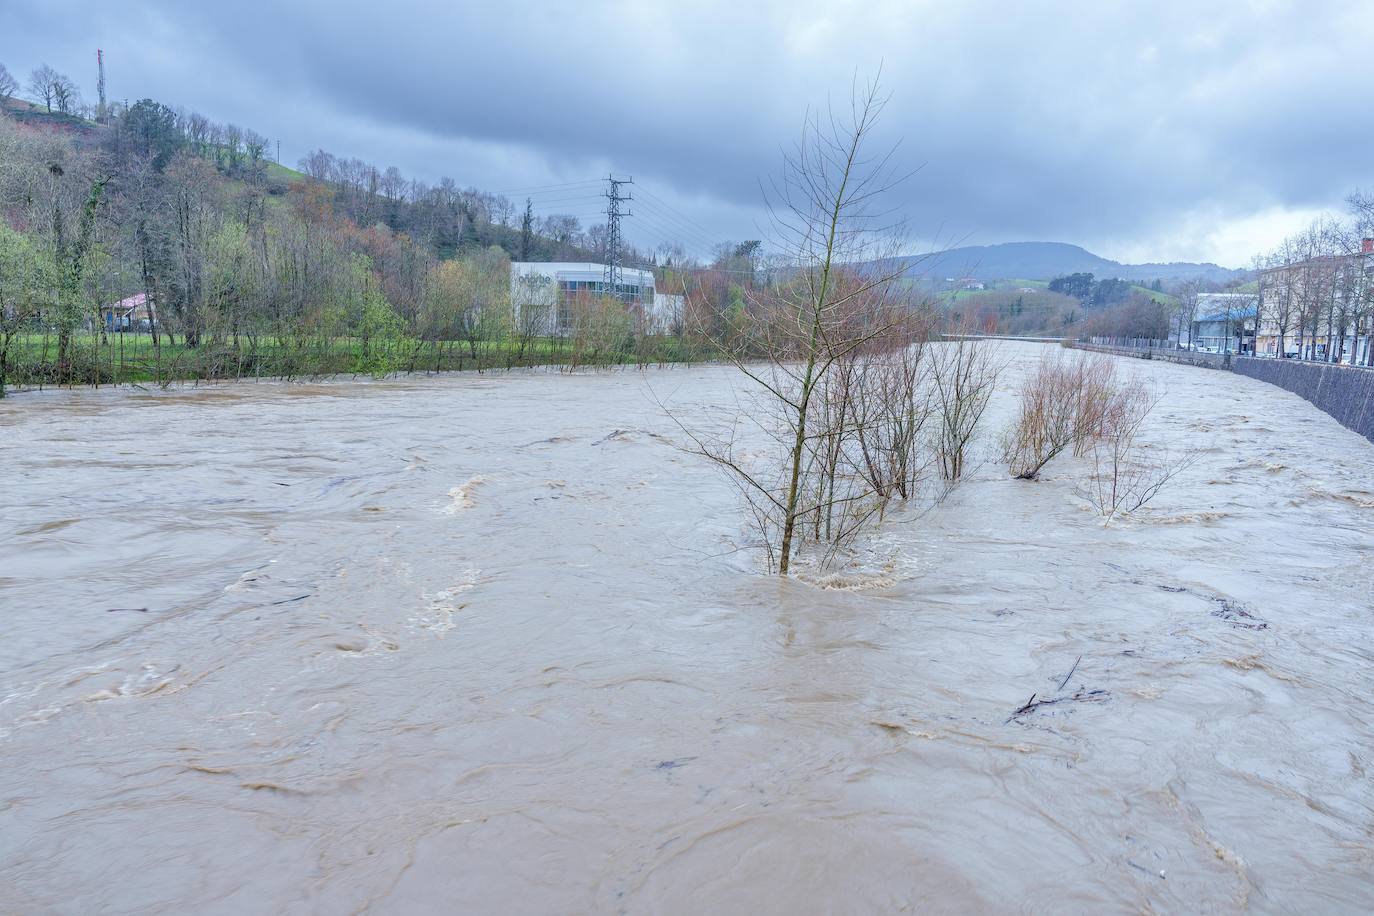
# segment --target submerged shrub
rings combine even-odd
[[[1103,435],[1113,411],[1120,411],[1124,389],[1115,374],[1115,364],[1107,357],[1082,354],[1071,355],[1051,350],[1043,356],[1034,373],[1023,386],[1017,418],[1003,440],[1004,458],[1014,476],[1020,479],[1035,479],[1049,462],[1067,449],[1081,456],[1089,446]]]

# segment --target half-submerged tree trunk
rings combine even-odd
[[[830,379],[837,364],[850,359],[871,359],[909,347],[917,311],[910,303],[891,301],[907,291],[895,283],[911,266],[900,256],[900,227],[887,222],[873,205],[895,182],[890,167],[891,153],[873,158],[862,151],[885,102],[874,83],[855,90],[849,111],[808,116],[800,143],[784,161],[784,173],[769,202],[775,229],[775,244],[786,264],[766,287],[747,287],[743,307],[722,315],[692,314],[701,332],[755,387],[756,399],[740,418],[772,442],[762,463],[732,437],[710,440],[683,427],[701,454],[722,466],[738,485],[775,572],[789,575],[806,538],[823,545],[828,558],[839,545],[853,539],[869,519],[881,516],[883,502],[897,489],[884,480],[869,481],[859,436],[872,432],[853,420],[861,393]],[[894,401],[871,426],[894,426],[906,422],[907,413]],[[878,401],[881,372],[862,373],[866,390]],[[905,455],[896,465],[911,466]]]

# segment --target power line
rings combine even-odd
[[[667,202],[648,191],[644,191],[643,194],[652,201],[655,201],[663,207],[678,215],[682,220],[694,226],[709,235],[712,231],[703,225],[690,218]]]
[[[669,205],[656,198],[652,197],[646,193],[644,197],[644,204],[652,208],[666,217],[681,225],[686,229],[695,233],[710,236],[712,233]]]
[[[711,247],[717,244],[716,240],[689,228],[660,211],[650,207],[645,207],[643,212],[656,218],[663,224],[671,228],[677,236]]]
[[[573,188],[536,192],[524,196],[529,199],[535,200],[570,197],[585,198],[601,198],[601,191],[593,188]]]
[[[583,181],[535,186],[529,186],[496,190],[491,192],[497,194],[524,193],[545,190],[570,189],[574,187],[600,184],[604,179],[591,179]]]
[[[717,245],[712,240],[703,238],[694,232],[688,232],[684,229],[659,213],[645,209],[640,214],[644,220],[652,222],[667,238],[705,250],[711,250]]]
[[[645,199],[641,201],[649,211],[654,213],[670,225],[675,227],[679,235],[690,238],[703,245],[709,250],[719,243],[719,240],[704,232],[698,230],[686,223],[684,219],[655,205]]]
[[[693,256],[702,255],[709,257],[710,249],[691,239],[684,239],[680,231],[660,221],[642,211],[637,217],[638,222],[653,233],[659,236],[659,240],[663,242],[672,242],[682,245],[685,251]]]
[[[586,203],[602,199],[602,195],[595,195],[593,196],[550,198],[546,199],[534,198],[530,198],[531,205],[541,208],[545,208],[562,204],[567,204]]]

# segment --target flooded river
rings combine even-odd
[[[1231,373],[1130,361],[1168,393],[1146,427],[1153,442],[1202,448],[1201,457],[1141,516],[1104,525],[1079,494],[1072,460],[1051,467],[1042,483],[1016,482],[990,462],[930,514],[892,520],[868,548],[873,571],[838,589],[767,577],[739,545],[742,519],[730,484],[703,462],[677,450],[664,399],[689,423],[713,424],[734,409],[733,374],[720,367],[578,375],[538,373],[310,385],[242,384],[204,390],[43,392],[0,401],[0,620],[0,911],[19,913],[386,913],[1371,912],[1374,891],[1374,447],[1295,396]],[[1006,380],[991,409],[986,444],[1002,429],[1037,345],[1008,344]],[[1012,716],[1033,696],[1061,701]]]

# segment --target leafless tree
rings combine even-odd
[[[1187,348],[1191,349],[1193,342],[1193,329],[1197,316],[1199,290],[1197,281],[1187,281],[1179,288],[1178,293],[1179,304],[1176,311],[1177,323],[1177,339],[1184,343]]]
[[[1115,364],[1109,357],[1084,353],[1069,356],[1058,348],[1046,352],[1029,378],[1023,383],[1018,414],[1004,441],[1004,456],[1014,477],[1030,480],[1037,478],[1044,467],[1058,455],[1069,449],[1081,455],[1086,447],[1104,434],[1119,387],[1115,378]]]
[[[242,143],[244,133],[242,128],[234,124],[228,124],[224,126],[221,147],[221,151],[224,157],[224,161],[228,168],[233,169],[238,167],[242,159],[243,153]]]
[[[1349,210],[1354,224],[1354,238],[1358,245],[1358,260],[1361,279],[1359,302],[1359,312],[1363,319],[1364,326],[1365,346],[1364,362],[1366,366],[1374,367],[1374,251],[1367,250],[1367,246],[1374,247],[1374,243],[1366,240],[1374,240],[1374,195],[1357,190],[1348,197]],[[1357,328],[1356,338],[1358,346],[1359,332]]]
[[[268,144],[267,138],[253,130],[247,128],[243,134],[244,147],[250,169],[257,169],[262,163]]]
[[[511,226],[516,210],[514,205],[508,198],[499,195],[494,198],[491,208],[492,221],[498,225],[505,227]]]
[[[196,112],[191,112],[184,120],[186,137],[195,153],[202,156],[206,155],[209,137],[210,125],[208,118]]]
[[[854,538],[862,527],[880,514],[886,484],[871,477],[878,460],[864,461],[864,445],[877,449],[882,439],[857,435],[899,414],[910,423],[910,411],[877,410],[877,388],[887,376],[875,362],[914,343],[914,314],[898,281],[910,264],[891,255],[900,230],[879,202],[896,180],[891,152],[874,157],[865,149],[886,101],[875,82],[855,87],[848,109],[808,115],[800,142],[784,159],[783,175],[770,196],[776,246],[788,256],[788,281],[749,292],[748,307],[728,335],[713,327],[700,329],[740,371],[754,392],[743,419],[768,441],[761,459],[737,437],[738,427],[713,438],[688,430],[697,451],[725,469],[744,497],[772,566],[786,575],[805,538],[827,544],[827,551]]]
[[[1092,470],[1083,493],[1096,510],[1107,519],[1137,511],[1156,497],[1166,485],[1196,461],[1197,453],[1193,451],[1174,453],[1152,447],[1150,443],[1140,441],[1143,424],[1161,397],[1134,379],[1115,392],[1100,438],[1095,441],[1090,454]]]
[[[310,152],[298,161],[298,168],[307,175],[321,182],[329,182],[335,180],[337,167],[337,162],[333,155],[323,150],[319,149]]]
[[[403,200],[407,183],[399,168],[393,165],[388,167],[382,174],[379,186],[380,192],[387,202],[393,206]]]
[[[1339,363],[1346,360],[1374,365],[1374,347],[1368,342],[1374,326],[1374,258],[1365,249],[1365,240],[1374,235],[1374,201],[1357,191],[1348,198],[1350,219],[1324,216],[1289,238],[1266,257],[1266,270],[1261,273],[1261,297],[1268,330],[1277,335],[1278,355],[1286,355],[1288,331],[1295,332],[1298,357]]]
[[[939,423],[935,443],[942,479],[951,484],[961,479],[965,473],[969,452],[994,389],[1001,368],[994,343],[958,333],[954,340],[932,349],[931,379]]]
[[[1296,257],[1299,355],[1305,359],[1329,358],[1330,338],[1323,344],[1318,344],[1322,323],[1331,302],[1334,278],[1328,245],[1330,238],[1323,219],[1317,219],[1293,239],[1293,251]]]
[[[542,232],[560,244],[570,244],[576,241],[581,235],[581,225],[577,217],[569,215],[555,214],[541,220]]]
[[[75,83],[68,76],[58,73],[51,84],[53,103],[62,114],[74,114],[81,107],[80,92]]]
[[[1361,337],[1368,334],[1374,314],[1370,313],[1374,305],[1374,254],[1365,251],[1366,240],[1371,237],[1371,216],[1361,208],[1362,199],[1357,193],[1349,199],[1352,219],[1330,222],[1328,229],[1335,270],[1331,315],[1335,336],[1332,362],[1344,360],[1348,343],[1350,364],[1355,364],[1361,359],[1360,346]],[[1364,354],[1366,363],[1369,355]]]
[[[19,89],[19,84],[4,65],[0,62],[0,101],[7,101],[15,96]]]
[[[28,89],[34,100],[43,103],[48,112],[52,111],[57,98],[57,84],[65,78],[53,68],[47,64],[43,64],[31,72]]]
[[[525,362],[534,342],[551,331],[556,306],[557,290],[551,277],[536,274],[512,276],[510,289],[514,342],[516,349],[516,362]]]
[[[612,361],[623,352],[623,346],[633,332],[633,319],[622,300],[612,295],[574,295],[561,304],[560,329],[567,337],[569,345],[567,367],[570,372],[585,367],[596,367]]]
[[[1271,303],[1266,297],[1266,276],[1264,272],[1266,260],[1262,254],[1256,254],[1252,257],[1251,270],[1255,278],[1254,282],[1255,292],[1251,302],[1254,312],[1252,328],[1253,330],[1251,356],[1259,356],[1260,342],[1261,335],[1268,319]],[[1244,335],[1242,335],[1242,353],[1244,349]]]
[[[1294,325],[1297,309],[1298,292],[1295,271],[1287,268],[1294,260],[1291,240],[1286,240],[1279,248],[1268,256],[1265,266],[1260,271],[1260,296],[1264,321],[1260,326],[1266,330],[1272,330],[1275,336],[1276,357],[1283,358],[1287,352],[1287,338]]]

